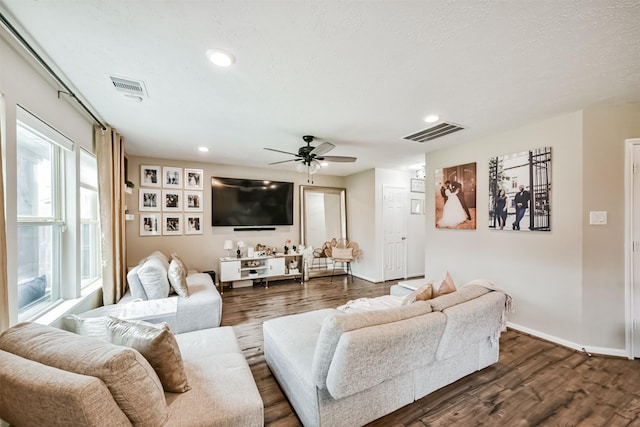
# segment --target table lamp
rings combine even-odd
[[[225,240],[224,243],[224,249],[228,250],[227,251],[227,257],[230,257],[230,250],[233,249],[233,241],[231,240]]]

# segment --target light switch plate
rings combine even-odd
[[[607,223],[607,211],[590,211],[590,215],[589,219],[590,221],[590,225],[606,225]]]

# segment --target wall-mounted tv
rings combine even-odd
[[[290,182],[284,182],[217,177],[213,177],[211,181],[212,195],[212,226],[266,226],[293,225],[293,210],[294,184]]]

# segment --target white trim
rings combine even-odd
[[[101,291],[102,287],[102,280],[99,279],[87,286],[82,291],[82,296],[78,298],[63,301],[47,312],[31,321],[41,324],[48,325],[52,325],[62,319],[69,314],[73,313],[75,307],[87,300],[93,298],[96,293]]]
[[[18,105],[17,112],[17,120],[30,128],[30,130],[40,134],[40,136],[69,151],[73,151],[74,147],[74,142],[68,137],[20,105]]]
[[[522,326],[511,322],[507,322],[507,326],[513,329],[542,339],[574,350],[589,353],[627,358],[627,353],[625,349],[621,349],[598,347],[589,347],[553,336],[545,333]]]
[[[633,207],[634,203],[633,169],[634,155],[633,151],[634,145],[640,145],[640,139],[627,139],[625,142],[625,171],[624,169],[625,219],[624,258],[625,266],[624,270],[625,298],[625,340],[626,356],[630,359],[634,359],[634,348],[636,344],[634,342],[634,291],[633,286],[634,280],[633,247],[633,238],[634,232],[633,225],[634,211]]]

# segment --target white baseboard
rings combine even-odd
[[[511,322],[507,322],[508,327],[521,332],[567,347],[575,350],[593,354],[613,356],[626,358],[630,358],[625,349],[620,349],[600,347],[596,347],[586,346],[566,340],[535,330]]]

